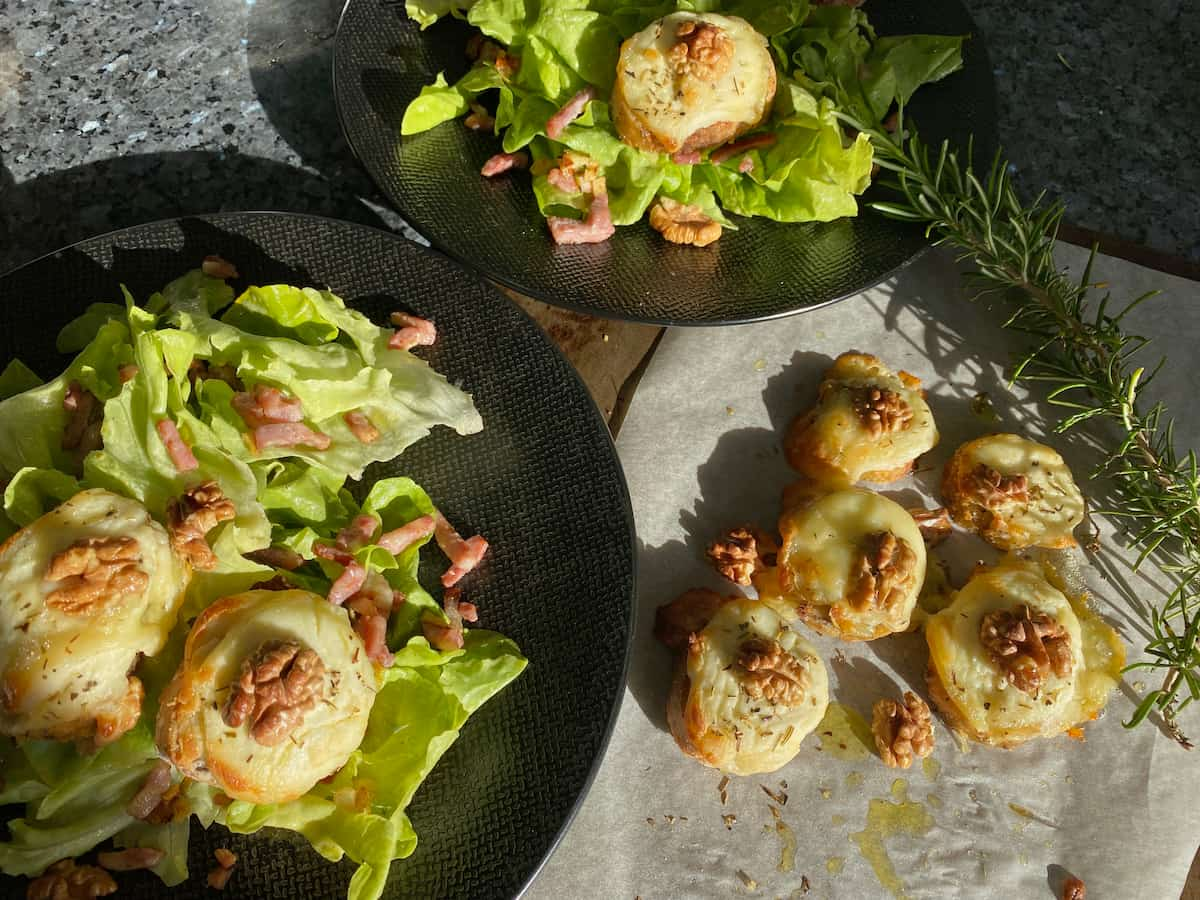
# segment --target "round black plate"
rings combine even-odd
[[[57,329],[93,301],[119,299],[122,282],[141,300],[213,252],[236,263],[244,284],[279,282],[328,287],[380,323],[392,309],[406,307],[437,320],[440,341],[423,355],[440,371],[472,393],[486,425],[482,433],[462,438],[441,427],[390,464],[371,468],[366,479],[404,473],[416,479],[461,527],[485,534],[493,544],[486,565],[472,575],[471,593],[480,608],[481,625],[513,637],[531,661],[524,674],[476,714],[421,788],[409,810],[420,840],[414,856],[392,864],[387,897],[498,897],[518,894],[548,856],[583,796],[606,744],[623,686],[633,616],[634,550],[633,520],[624,478],[604,422],[574,372],[531,320],[492,289],[447,260],[406,240],[364,226],[289,214],[237,213],[153,223],[86,241],[0,277],[0,366],[17,355],[46,378],[67,364],[53,349]],[[237,838],[216,826],[207,834],[193,824],[189,881],[169,893],[173,897],[213,897],[203,883],[217,846],[231,846],[241,857],[224,896],[251,898],[343,898],[354,865],[327,863],[299,838],[284,831]],[[119,876],[122,896],[149,897],[167,894],[160,881],[145,872]],[[0,896],[24,896],[24,886],[14,879],[0,879]]]
[[[335,41],[334,88],[340,120],[348,142],[372,177],[405,218],[435,246],[507,286],[545,302],[603,316],[673,325],[728,324],[778,317],[839,300],[879,282],[927,246],[921,228],[896,223],[871,212],[829,223],[783,225],[759,218],[737,218],[738,229],[704,250],[668,244],[644,222],[620,229],[605,245],[554,246],[535,203],[527,174],[487,180],[478,175],[483,162],[500,148],[498,138],[450,123],[402,140],[399,127],[406,105],[443,70],[451,84],[468,68],[463,48],[472,28],[448,18],[421,32],[397,0],[347,0]],[[973,133],[977,156],[987,163],[996,146],[994,81],[984,42],[960,0],[892,0],[867,5],[871,20],[880,34],[931,33],[973,35],[964,48],[964,70],[918,91],[909,111],[926,139],[963,145]]]

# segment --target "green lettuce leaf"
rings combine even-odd
[[[42,379],[19,359],[12,359],[0,374],[0,401],[4,400],[37,387],[44,383]]]
[[[405,111],[401,125],[401,134],[406,136],[422,132],[465,114],[468,108],[468,100],[456,87],[448,85],[443,74],[439,73],[433,85],[427,85],[422,88],[420,95],[409,104]]]

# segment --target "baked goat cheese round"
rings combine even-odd
[[[668,719],[673,736],[684,753],[709,766],[737,776],[777,771],[795,757],[802,741],[822,720],[828,704],[828,681],[825,666],[810,643],[786,625],[772,609],[759,602],[745,597],[725,599],[703,629],[693,636],[677,670],[668,704]]]
[[[1079,599],[1070,599],[1049,581],[1040,563],[1010,555],[994,566],[977,572],[958,593],[950,607],[931,617],[924,628],[931,657],[926,677],[931,697],[952,728],[970,739],[1002,747],[1012,747],[1036,737],[1056,735],[1096,718],[1119,681],[1125,655],[1119,637]]]
[[[959,447],[945,467],[942,484],[943,498],[953,519],[962,526],[976,532],[994,546],[1006,550],[1030,547],[1061,548],[1075,546],[1073,530],[1083,520],[1085,509],[1083,497],[1062,457],[1052,448],[1014,434],[995,434],[973,440]]]
[[[279,803],[298,798],[323,778],[342,767],[363,738],[378,685],[376,672],[344,609],[315,594],[300,590],[253,590],[216,601],[196,619],[187,637],[182,663],[162,695],[155,734],[160,751],[189,778],[218,786],[230,797],[257,803]]]
[[[134,726],[140,714],[145,689],[131,673],[140,655],[158,654],[176,620],[189,579],[189,570],[174,554],[167,531],[138,502],[101,489],[80,492],[16,533],[0,549],[0,733],[14,737],[80,741],[100,745],[113,741]]]
[[[795,505],[785,509],[780,521],[781,542],[775,567],[763,569],[753,580],[760,597],[788,620],[799,619],[817,632],[847,640],[870,640],[908,629],[925,576],[927,553],[919,527],[907,510],[888,498],[865,489],[852,487],[825,491],[813,487],[805,494],[789,491]]]
[[[785,439],[785,453],[790,466],[812,479],[834,483],[891,482],[909,474],[917,457],[935,447],[940,437],[917,377],[905,372],[893,373],[878,357],[851,352],[840,355],[828,370],[820,386],[816,406],[793,422]]]
[[[615,126],[624,143],[651,152],[695,151],[720,145],[761,124],[768,116],[777,85],[774,63],[765,38],[743,19],[708,13],[677,12],[664,17],[626,40],[621,47],[611,101]]]

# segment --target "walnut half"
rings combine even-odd
[[[773,556],[778,553],[777,542],[764,532],[751,526],[741,526],[731,530],[707,546],[706,553],[718,573],[737,584],[745,586],[752,584],[752,575],[765,565],[774,565]]]
[[[995,507],[1009,500],[1021,503],[1027,502],[1029,498],[1027,477],[1022,474],[1004,475],[984,463],[979,463],[969,476],[970,491],[978,497],[984,506]]]
[[[887,699],[880,699],[874,704],[872,730],[877,748],[885,765],[895,768],[910,768],[914,758],[924,758],[932,752],[934,745],[932,719],[929,707],[924,700],[908,690],[903,697],[903,702]]]
[[[26,893],[27,900],[92,900],[97,897],[110,895],[116,892],[117,884],[108,872],[101,868],[88,865],[78,866],[73,859],[63,859],[48,867],[42,875],[29,883]]]
[[[1069,675],[1074,661],[1069,636],[1065,628],[1052,617],[1044,613],[1032,612],[1026,604],[1020,604],[1013,610],[1000,610],[989,613],[983,618],[980,628],[980,640],[1012,686],[1036,698],[1049,672],[1063,679]]]
[[[88,614],[93,607],[120,596],[140,593],[146,589],[150,579],[139,565],[141,559],[139,543],[129,536],[80,539],[53,557],[45,575],[46,581],[59,582],[59,586],[47,594],[46,602],[49,607],[69,615]]]
[[[852,405],[862,424],[872,438],[878,438],[883,434],[899,430],[907,426],[913,416],[912,409],[899,393],[886,388],[864,387],[853,390],[851,398]]]
[[[316,652],[293,641],[266,641],[253,654],[244,660],[223,714],[225,723],[235,728],[247,721],[251,722],[251,735],[256,742],[265,746],[277,745],[290,735],[302,722],[306,713],[317,705],[324,693],[325,665]]]
[[[696,78],[708,81],[715,81],[727,72],[732,63],[734,55],[734,43],[721,28],[708,22],[686,20],[679,24],[676,31],[677,42],[668,50],[668,59],[679,76]]]
[[[679,244],[687,244],[699,247],[707,246],[720,238],[723,230],[721,224],[708,217],[698,206],[681,203],[668,197],[659,197],[650,208],[649,221],[652,228],[661,233],[666,240]]]
[[[235,506],[223,493],[216,481],[208,481],[186,490],[182,496],[171,501],[167,508],[168,527],[173,547],[178,555],[197,569],[213,569],[218,561],[207,542],[207,534],[220,523],[234,519],[236,515]]]
[[[742,687],[752,699],[761,699],[778,706],[793,707],[801,701],[809,684],[809,677],[802,665],[775,640],[755,636],[742,643],[736,663],[744,674],[739,674]]]
[[[886,609],[899,602],[913,577],[916,560],[916,554],[906,541],[890,531],[883,531],[867,535],[864,549],[852,574],[853,583],[846,599],[855,610],[864,610],[870,606]]]

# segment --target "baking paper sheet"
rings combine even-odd
[[[789,420],[813,401],[821,374],[837,354],[851,348],[871,352],[923,379],[942,437],[916,476],[884,489],[902,502],[934,499],[942,464],[962,441],[997,429],[1042,437],[1053,412],[1007,387],[1003,371],[1019,338],[1000,329],[1001,312],[968,302],[952,258],[935,251],[877,288],[825,309],[775,322],[719,329],[672,330],[665,336],[638,390],[617,443],[632,495],[639,536],[639,610],[629,682],[612,742],[592,789],[559,849],[526,894],[531,898],[803,897],[808,898],[1055,898],[1066,871],[1085,879],[1089,899],[1178,898],[1200,837],[1200,751],[1184,752],[1151,723],[1128,732],[1121,726],[1153,679],[1132,673],[1082,743],[1061,737],[1006,751],[977,746],[964,753],[939,722],[933,766],[887,769],[873,753],[849,760],[835,757],[810,735],[794,762],[773,775],[730,779],[724,806],[717,792],[723,775],[681,755],[667,730],[664,710],[673,659],[650,635],[656,607],[692,585],[727,589],[703,562],[703,546],[724,528],[748,521],[770,526],[777,516],[779,490],[792,478],[779,446]],[[1120,297],[1160,286],[1168,296],[1144,305],[1127,325],[1160,339],[1154,350],[1171,356],[1158,388],[1180,420],[1179,446],[1200,446],[1200,403],[1194,365],[1200,331],[1200,284],[1101,257],[1094,274]],[[832,699],[869,717],[873,700],[912,688],[924,696],[925,645],[921,635],[901,635],[860,645],[813,637],[830,671]],[[1136,655],[1146,641],[1134,604],[1161,601],[1162,583],[1130,567],[1135,557],[1101,518],[1103,549],[1098,559],[1078,559],[1098,606]],[[932,823],[925,834],[884,837],[882,849],[896,880],[887,888],[851,836],[865,830],[871,802],[884,814],[905,794],[911,803],[907,819]],[[1104,506],[1103,485],[1086,479],[1094,455],[1082,437],[1045,437],[1065,455],[1087,495]],[[961,577],[975,561],[998,555],[972,536],[957,535],[938,549]],[[999,421],[972,411],[972,397],[987,393]],[[1086,253],[1061,244],[1062,264],[1081,268]],[[1200,716],[1190,709],[1183,722],[1200,737]],[[788,797],[784,806],[769,798],[761,786]]]

